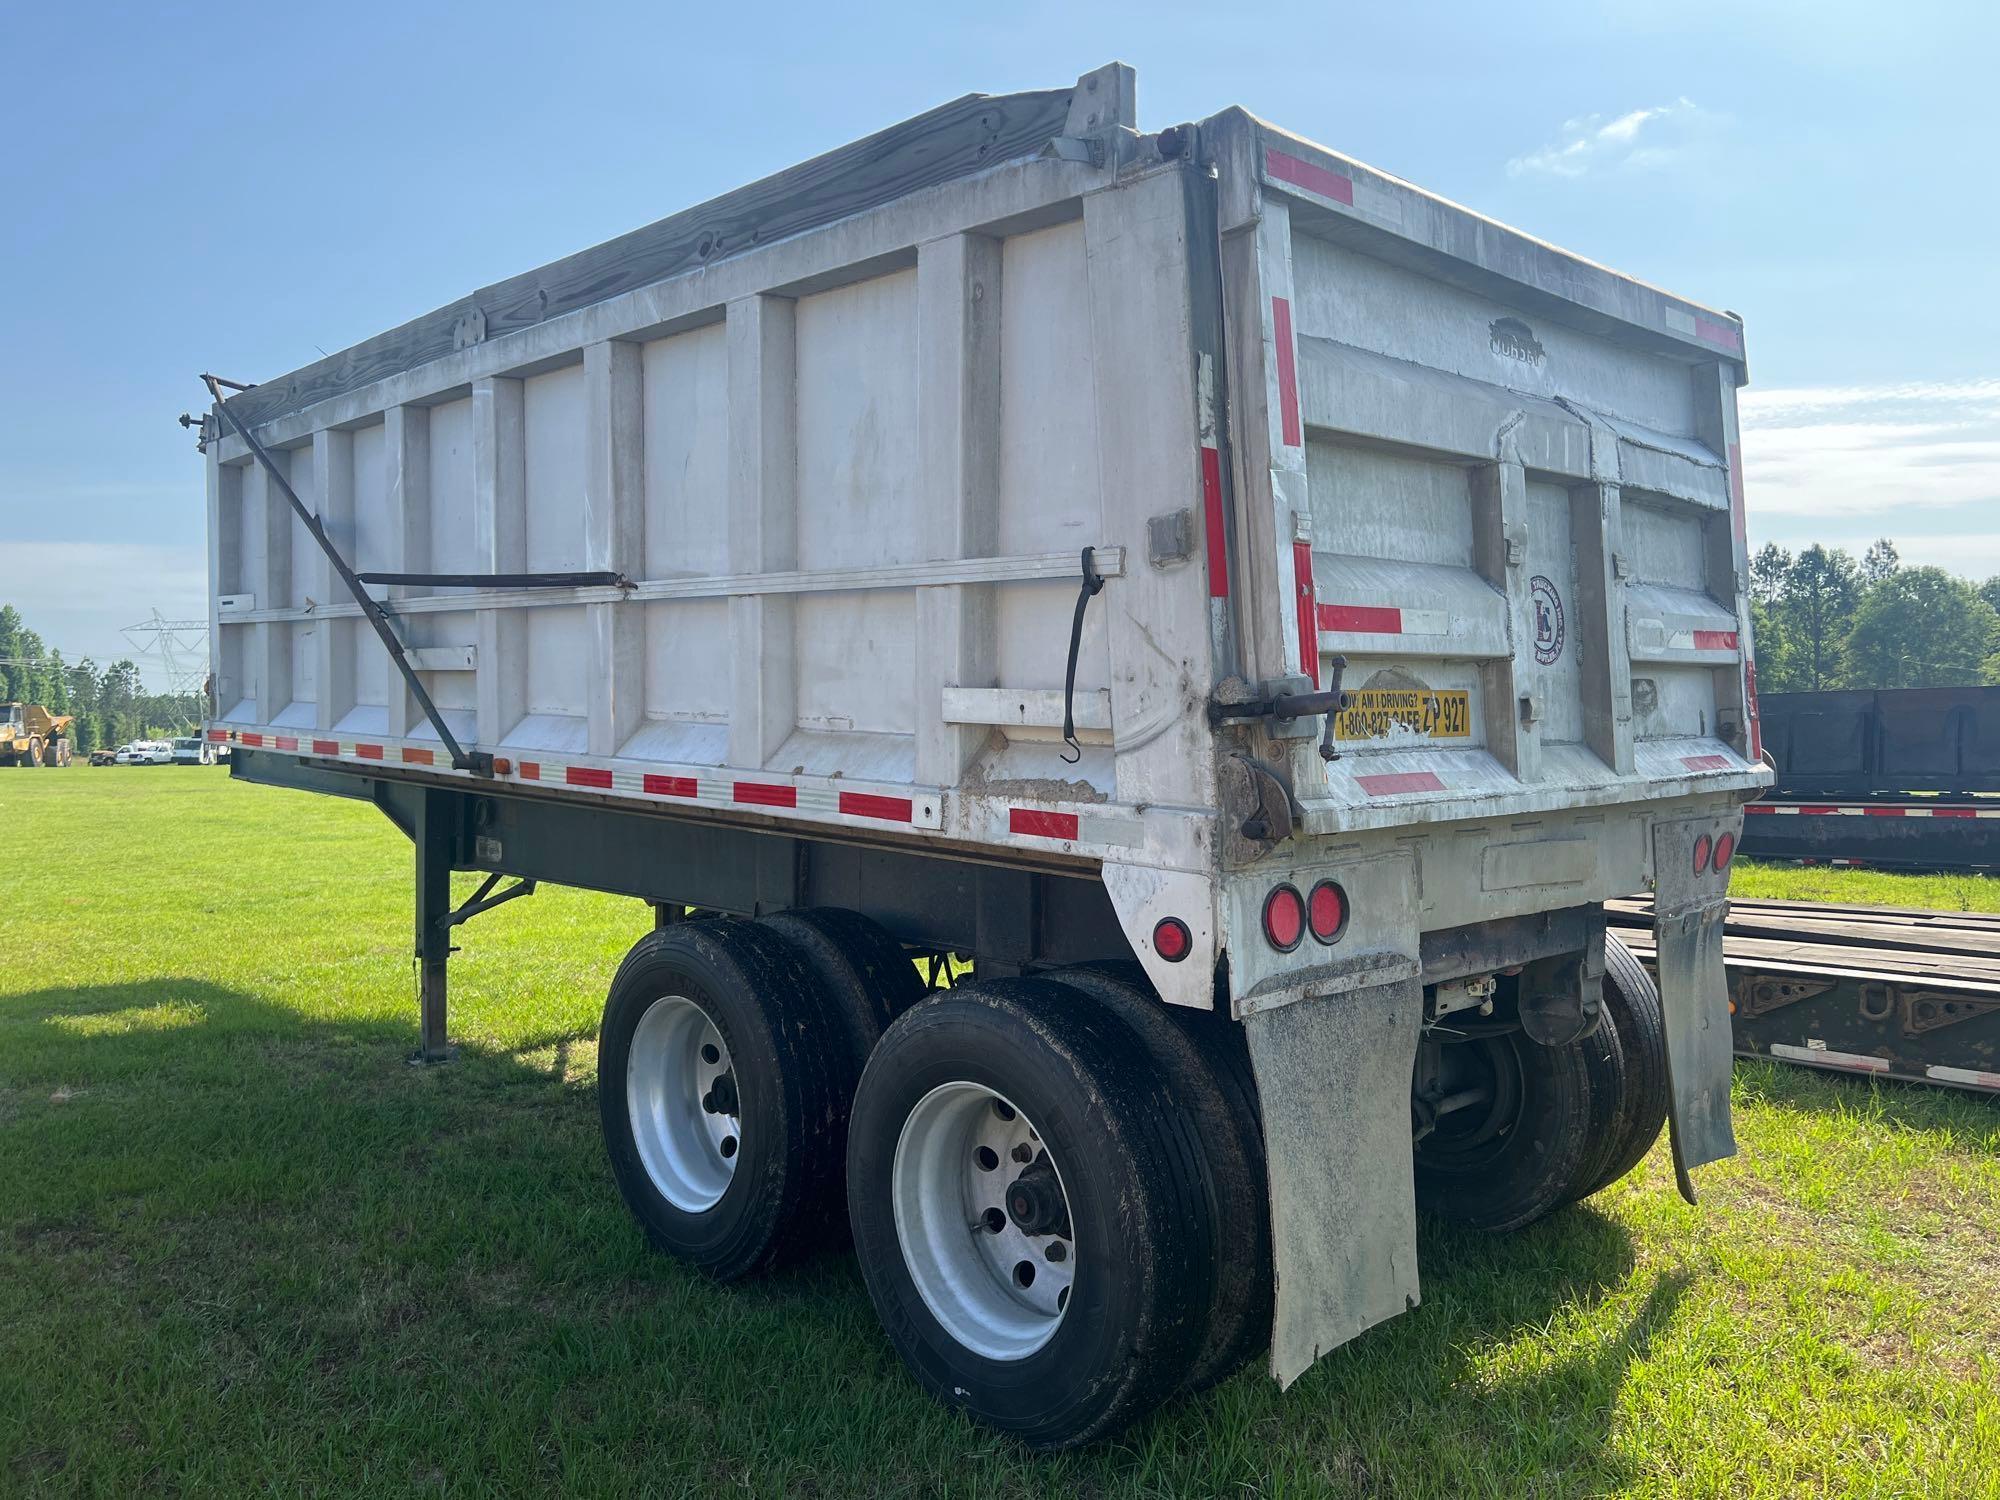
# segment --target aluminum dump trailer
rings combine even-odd
[[[1265,1352],[1279,1380],[1417,1300],[1416,1209],[1508,1230],[1621,1176],[1671,1119],[1678,1175],[1732,1151],[1721,915],[1743,802],[1764,787],[1750,659],[1736,393],[1746,374],[1741,324],[1485,219],[1236,109],[1153,133],[1138,129],[1132,71],[1114,64],[1053,92],[971,97],[594,249],[506,281],[286,376],[218,393],[206,418],[215,721],[239,778],[371,799],[414,839],[423,1054],[445,1056],[445,961],[458,923],[545,880],[643,897],[657,918],[611,981],[599,1046],[600,1103],[614,1176],[653,1241],[724,1279],[851,1234],[886,1333],[938,1397],[1043,1447],[1088,1440]],[[1604,930],[1602,901],[1652,892],[1659,990]],[[451,871],[489,877],[454,908]]]

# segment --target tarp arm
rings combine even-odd
[[[368,593],[361,580],[329,539],[318,517],[306,507],[265,448],[226,405],[219,378],[205,373],[202,377],[218,412],[232,426],[308,530],[376,633],[412,695],[449,754],[452,768],[490,777],[493,757],[487,752],[465,750],[456,739],[410,662],[383,606]]]

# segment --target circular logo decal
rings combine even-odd
[[[1536,660],[1543,665],[1553,665],[1562,654],[1565,638],[1564,610],[1560,596],[1551,580],[1541,575],[1534,575],[1529,582],[1534,614],[1534,649]]]

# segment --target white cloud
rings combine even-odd
[[[1906,563],[1935,564],[1976,579],[2000,573],[2000,378],[1956,382],[1919,382],[1865,386],[1747,390],[1740,399],[1746,490],[1753,544],[1771,540],[1792,548],[1818,541],[1855,550],[1878,536],[1894,538]]]
[[[1564,122],[1554,142],[1507,162],[1509,176],[1540,175],[1574,179],[1593,172],[1655,170],[1682,161],[1698,136],[1714,123],[1714,117],[1684,96],[1664,105],[1635,109],[1610,119],[1596,113]]]
[[[146,660],[122,629],[151,617],[155,609],[167,619],[206,619],[207,563],[204,547],[92,542],[0,540],[0,603],[11,603],[48,647],[61,650],[70,662],[89,655],[101,666],[125,656],[137,661],[149,686],[165,689],[164,663]]]

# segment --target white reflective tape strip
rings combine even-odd
[[[1692,313],[1669,305],[1665,310],[1664,317],[1667,326],[1689,337],[1694,337],[1696,330],[1696,320]]]
[[[2000,1090],[2000,1073],[1937,1065],[1926,1067],[1926,1076],[1941,1082],[1953,1083],[1975,1087]]]
[[[1809,1040],[1806,1046],[1777,1043],[1772,1044],[1769,1049],[1771,1056],[1817,1065],[1873,1073],[1887,1073],[1891,1063],[1885,1058],[1829,1050],[1818,1042]]]

